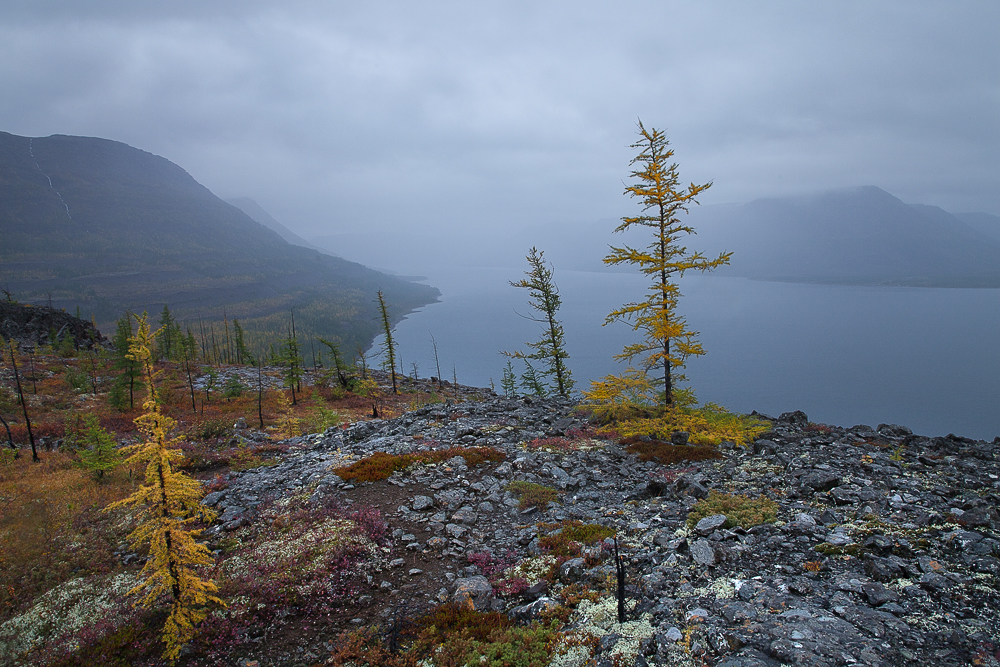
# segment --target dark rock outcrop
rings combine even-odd
[[[96,346],[109,347],[108,339],[99,332],[92,323],[73,316],[63,311],[48,307],[6,302],[0,302],[0,335],[5,339],[14,341],[20,346],[36,347],[42,345],[57,346],[65,339],[71,339],[75,349],[90,349]],[[53,331],[56,338],[52,341]]]

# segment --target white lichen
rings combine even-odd
[[[631,664],[639,654],[642,643],[654,633],[649,614],[644,614],[638,619],[619,623],[617,616],[617,599],[609,596],[601,599],[595,603],[588,600],[581,601],[570,620],[570,624],[576,628],[564,638],[561,644],[556,646],[549,667],[582,667],[590,657],[589,651],[582,652],[574,649],[582,648],[578,642],[586,636],[599,639],[608,635],[618,635],[620,638],[606,655],[613,660],[617,659],[623,664]],[[634,602],[630,602],[627,607],[634,607]]]
[[[556,558],[550,555],[544,555],[525,559],[521,561],[516,565],[504,570],[504,579],[514,579],[521,578],[525,579],[529,587],[537,583],[546,577],[552,568],[557,562]]]
[[[108,575],[74,579],[59,585],[37,599],[34,605],[26,612],[7,621],[0,626],[0,665],[18,664],[19,658],[38,646],[59,640],[64,648],[73,649],[78,644],[76,637],[80,630],[109,614],[126,617],[130,609],[128,593],[139,581],[139,575],[132,573],[123,573],[112,576]]]

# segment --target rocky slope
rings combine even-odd
[[[64,338],[71,339],[74,349],[89,349],[94,346],[108,347],[109,341],[91,323],[54,308],[6,302],[0,302],[0,338],[14,341],[19,345],[31,346],[48,345],[57,347]],[[57,339],[51,339],[53,332]]]
[[[211,531],[217,540],[255,519],[255,509],[268,497],[307,492],[314,498],[338,494],[344,502],[378,506],[395,536],[391,560],[344,617],[344,627],[385,621],[404,600],[411,608],[456,598],[528,619],[572,589],[569,584],[614,580],[614,568],[603,547],[562,563],[556,583],[539,582],[517,597],[502,598],[469,556],[483,553],[545,559],[539,540],[567,519],[608,526],[617,531],[626,566],[631,624],[601,621],[600,605],[581,604],[571,622],[602,635],[594,665],[708,664],[728,667],[778,665],[1000,665],[1000,523],[996,509],[1000,488],[999,438],[990,443],[957,437],[924,438],[896,425],[837,427],[813,424],[800,412],[782,414],[752,447],[724,449],[722,459],[666,466],[640,460],[612,442],[585,437],[592,433],[568,401],[492,398],[482,401],[427,406],[393,420],[364,422],[298,438],[280,465],[230,475],[228,487],[205,497],[221,514]],[[507,460],[468,468],[461,456],[438,465],[418,465],[381,482],[351,484],[330,470],[376,452],[401,453],[456,445],[495,447],[507,453]],[[689,527],[689,511],[712,491],[774,499],[778,520],[749,528],[723,529],[724,516],[710,516]],[[323,663],[330,637],[292,651],[270,652],[265,642],[239,664],[302,665]],[[514,480],[534,481],[560,490],[559,502],[523,511],[506,486]],[[526,445],[569,433],[552,451]],[[558,664],[585,664],[568,654]]]

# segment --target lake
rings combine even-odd
[[[867,287],[764,282],[696,274],[683,279],[681,309],[708,354],[689,360],[686,373],[701,402],[712,401],[739,412],[757,411],[773,415],[797,409],[806,412],[812,421],[841,425],[892,423],[904,425],[923,435],[956,434],[985,440],[1000,435],[1000,354],[995,343],[1000,327],[1000,290]],[[527,291],[507,285],[523,276],[523,268],[441,268],[426,281],[442,290],[442,300],[411,314],[394,330],[406,374],[416,362],[420,377],[437,375],[431,338],[436,339],[443,376],[473,386],[498,386],[506,360],[499,351],[525,349],[524,342],[538,340],[541,326],[518,315],[529,315]],[[611,357],[637,337],[625,323],[602,326],[606,313],[625,302],[640,299],[648,283],[641,276],[626,273],[557,271],[554,276],[564,302],[559,315],[565,329],[571,368],[579,390],[591,380],[621,369]]]

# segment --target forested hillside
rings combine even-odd
[[[44,138],[28,138],[0,132],[0,286],[22,302],[47,303],[94,318],[99,329],[108,331],[124,309],[157,312],[167,303],[178,320],[210,322],[238,318],[253,339],[285,331],[293,308],[299,336],[337,338],[349,349],[368,345],[376,333],[375,294],[379,288],[386,294],[394,319],[438,297],[437,289],[400,280],[346,260],[287,243],[280,236],[214,195],[171,161],[117,142],[95,138],[56,135]]]

